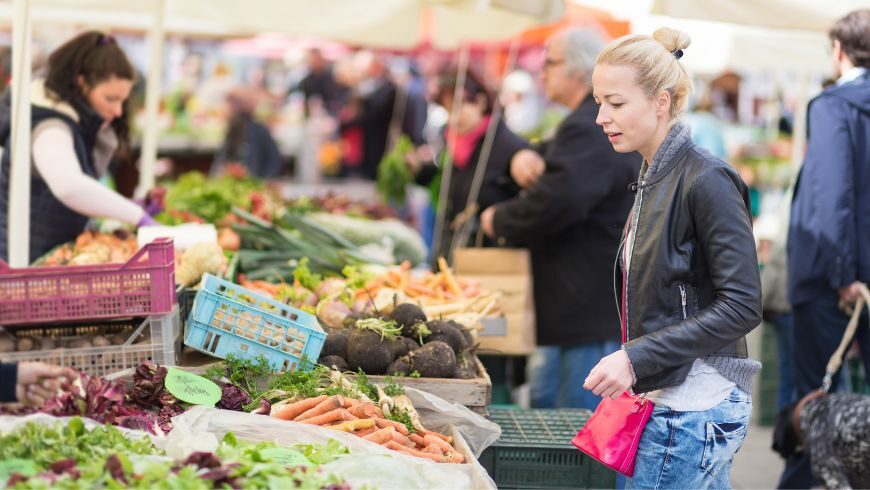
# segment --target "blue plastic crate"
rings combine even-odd
[[[318,358],[326,337],[315,316],[284,304],[262,296],[233,283],[205,274],[201,288],[197,293],[188,321],[184,344],[192,348],[218,358],[225,358],[230,354],[243,358],[251,359],[263,354],[275,371],[291,371],[298,368],[307,369],[312,365],[302,366],[300,362],[303,356],[314,363]]]

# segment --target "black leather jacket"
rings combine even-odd
[[[638,183],[639,196],[632,216],[636,216],[635,235],[629,269],[625,283],[624,307],[628,339],[624,345],[637,379],[633,391],[640,393],[682,384],[695,359],[711,355],[747,358],[745,335],[759,324],[761,319],[761,291],[755,244],[751,228],[748,189],[733,168],[696,146],[689,140],[676,150],[673,158],[661,163],[655,173]]]

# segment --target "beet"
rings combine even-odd
[[[421,377],[426,377],[447,378],[452,377],[456,369],[456,356],[452,348],[444,342],[438,341],[428,343],[408,354],[410,359],[412,368],[420,373]]]
[[[386,371],[386,375],[397,376],[406,376],[410,375],[412,371],[409,357],[406,355],[398,358],[389,365]]]
[[[410,352],[420,347],[420,345],[413,339],[402,336],[395,340],[393,345],[394,349],[394,355],[398,358],[404,356]]]
[[[470,347],[467,343],[465,337],[460,330],[455,327],[448,322],[443,320],[432,320],[426,323],[427,328],[431,331],[430,335],[424,338],[424,343],[438,342],[439,341],[448,344],[453,350],[457,354]]]
[[[398,326],[402,329],[402,336],[413,337],[417,334],[413,327],[420,323],[426,323],[427,317],[420,307],[411,303],[402,303],[395,307],[391,315],[391,319],[397,322]]]
[[[471,347],[475,344],[475,340],[471,332],[471,329],[466,327],[463,325],[453,320],[448,320],[448,323],[457,329],[461,332],[466,341],[467,346]]]
[[[320,353],[321,358],[334,355],[347,359],[347,353],[348,339],[351,333],[351,329],[339,328],[332,328],[330,329],[326,329],[327,334],[328,334]]]
[[[475,379],[479,377],[476,364],[473,361],[473,354],[470,350],[466,350],[457,356],[457,366],[455,371],[453,377],[457,379]]]
[[[366,374],[379,375],[384,373],[387,367],[394,359],[393,342],[388,340],[382,341],[379,334],[370,330],[354,329],[347,340],[347,361],[351,370],[362,369]]]
[[[321,357],[318,363],[322,365],[342,372],[349,371],[349,366],[347,362],[344,358],[337,355],[328,355],[330,356]]]

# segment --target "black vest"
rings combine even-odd
[[[58,245],[72,241],[85,229],[89,218],[78,213],[67,207],[56,198],[40,175],[32,167],[31,174],[30,235],[29,258],[31,262],[41,257]],[[57,119],[68,125],[72,132],[75,153],[82,170],[86,175],[96,178],[97,174],[93,158],[93,152],[98,132],[103,120],[89,108],[77,107],[80,123],[66,115],[53,109],[31,105],[32,129],[46,119]],[[8,261],[8,226],[11,140],[11,134],[8,130],[0,134],[5,149],[0,165],[0,258]]]

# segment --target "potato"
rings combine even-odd
[[[24,337],[17,340],[16,350],[20,352],[24,352],[33,350],[35,345],[33,339],[26,337]]]
[[[86,339],[74,339],[67,344],[67,348],[73,349],[88,348],[93,346],[92,342]]]
[[[99,335],[98,335],[93,338],[92,343],[94,347],[107,347],[112,345],[110,341],[106,337]]]
[[[14,339],[10,337],[4,336],[0,336],[0,352],[11,352],[15,351],[16,347],[16,343]]]
[[[51,338],[47,337],[37,338],[38,350],[51,350],[57,348],[56,342]]]
[[[120,333],[122,334],[117,334],[110,337],[109,339],[112,345],[121,345],[125,343],[126,341],[126,334]]]

